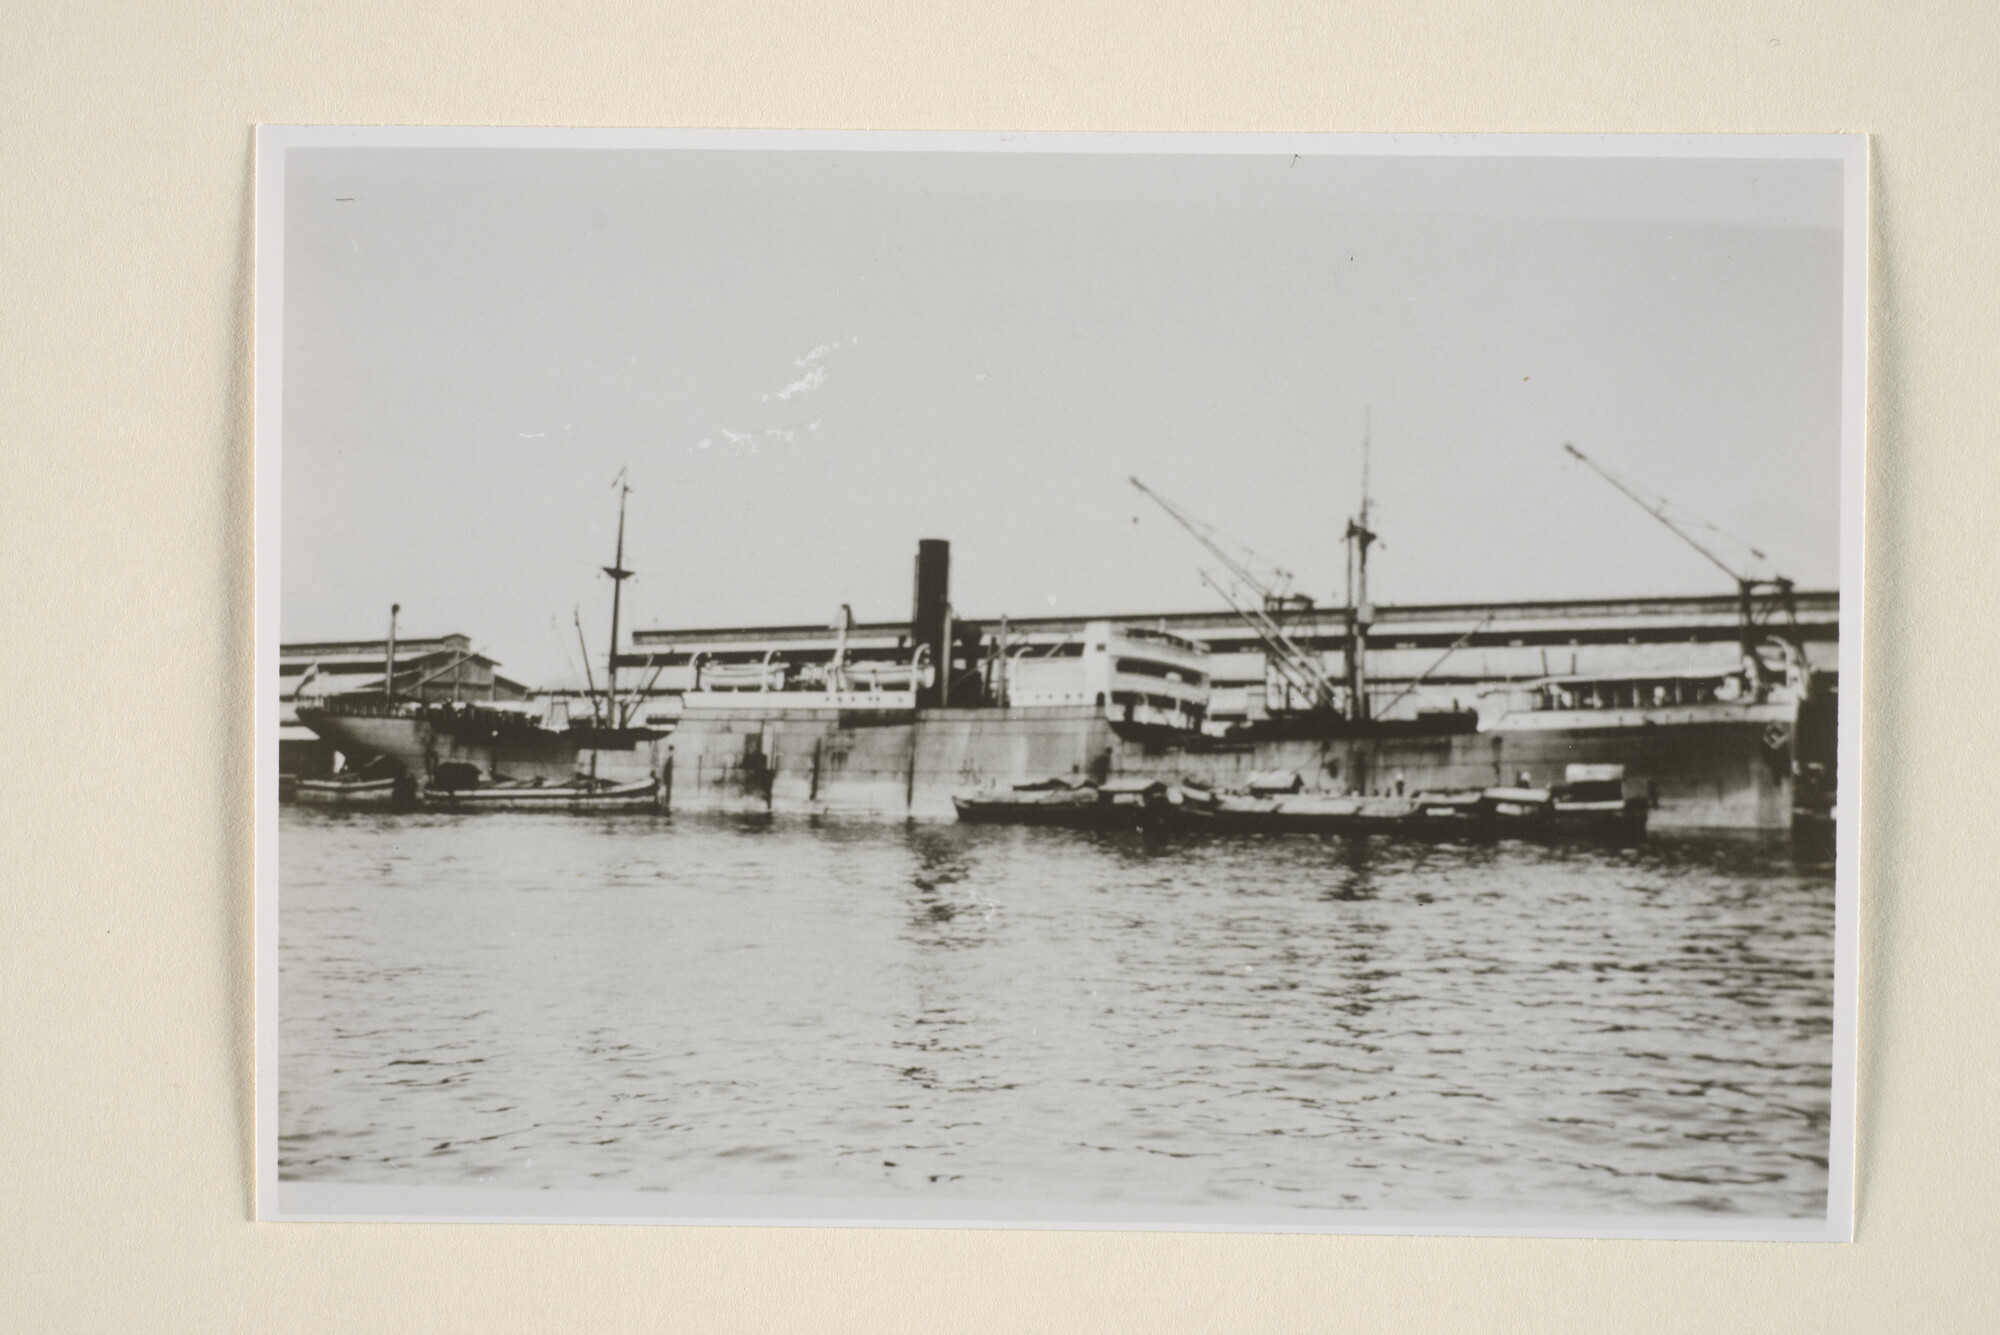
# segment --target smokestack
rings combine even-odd
[[[918,645],[929,646],[929,660],[934,673],[932,686],[918,688],[916,702],[919,707],[936,707],[944,704],[946,679],[949,668],[949,647],[946,642],[949,601],[949,542],[939,539],[924,539],[919,541],[915,562],[914,594],[911,627],[912,653]]]

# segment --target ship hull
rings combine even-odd
[[[621,785],[658,779],[667,756],[663,738],[637,739],[619,746],[585,746],[568,733],[520,730],[497,738],[488,730],[453,727],[412,713],[352,713],[303,708],[299,718],[357,765],[381,758],[394,762],[423,785],[444,765],[468,765],[484,776],[563,783],[580,774]]]
[[[1385,795],[1474,790],[1519,783],[1548,786],[1575,764],[1623,766],[1629,792],[1647,800],[1649,828],[1789,829],[1792,821],[1794,708],[1749,704],[1695,715],[1688,711],[1507,716],[1485,731],[1287,736],[1241,741],[1134,736],[1088,705],[966,709],[860,710],[789,705],[764,699],[738,706],[688,711],[670,739],[639,740],[628,747],[584,748],[558,734],[499,740],[463,736],[419,716],[306,713],[311,725],[356,763],[386,756],[422,782],[444,764],[472,764],[481,774],[559,783],[583,773],[616,784],[660,780],[663,805],[679,809],[821,813],[894,818],[953,819],[952,793],[984,785],[1003,787],[1051,778],[1194,780],[1216,790],[1242,790],[1258,772],[1294,771],[1311,792]]]
[[[1623,765],[1628,791],[1647,800],[1649,828],[1788,829],[1793,811],[1790,706],[1751,705],[1695,716],[1558,716],[1484,730],[1435,735],[1294,737],[1236,743],[1196,738],[1178,745],[1121,737],[1100,711],[1084,706],[906,711],[898,717],[847,718],[844,710],[762,704],[687,712],[672,737],[667,804],[678,810],[759,810],[942,819],[954,817],[952,793],[981,785],[1002,787],[1049,778],[1193,780],[1217,790],[1245,789],[1256,772],[1296,771],[1309,791],[1387,795],[1474,790],[1519,783],[1548,787],[1574,764]]]

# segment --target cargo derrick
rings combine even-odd
[[[1781,613],[1794,628],[1797,620],[1793,581],[1778,574],[1760,578],[1727,562],[1667,513],[1672,503],[1662,496],[1649,501],[1631,484],[1566,441],[1563,449],[1640,507],[1682,541],[1733,580],[1737,587],[1740,653],[1747,669],[1756,673],[1760,682],[1768,681],[1769,674],[1757,651],[1763,639],[1774,638],[1770,626]],[[1769,562],[1764,553],[1746,543],[1745,548],[1756,561]],[[1780,641],[1797,649],[1790,640]]]
[[[1132,477],[1129,483],[1159,507],[1223,565],[1237,583],[1233,589],[1204,568],[1198,574],[1261,641],[1269,663],[1288,686],[1306,696],[1311,712],[1332,714],[1337,708],[1337,689],[1316,659],[1289,636],[1279,618],[1288,611],[1312,609],[1311,598],[1291,591],[1292,574],[1261,559],[1254,551]],[[1350,638],[1349,659],[1359,657]]]

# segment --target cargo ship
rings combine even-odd
[[[628,489],[622,485],[614,563],[603,570],[613,583],[611,645],[603,691],[590,676],[586,715],[572,713],[575,699],[554,694],[526,700],[469,702],[426,698],[424,681],[456,669],[459,660],[473,657],[469,647],[410,684],[403,683],[396,668],[395,612],[392,608],[382,689],[296,699],[296,719],[338,750],[351,765],[381,766],[407,777],[418,794],[436,788],[458,807],[498,809],[519,798],[520,785],[538,785],[527,801],[540,806],[580,785],[589,790],[656,793],[666,765],[666,729],[645,724],[637,715],[651,682],[628,693],[620,689],[617,653],[623,582],[636,573],[624,567],[623,546]]]
[[[1003,623],[996,637],[954,618],[948,601],[949,544],[925,539],[917,554],[914,604],[903,662],[855,662],[839,644],[821,661],[772,653],[760,664],[694,669],[668,746],[667,801],[676,809],[762,810],[946,819],[954,816],[953,793],[984,786],[1000,790],[1054,779],[1101,784],[1193,782],[1218,791],[1244,791],[1257,773],[1295,772],[1305,791],[1349,797],[1559,785],[1574,766],[1617,767],[1625,798],[1644,799],[1651,828],[1788,829],[1800,794],[1801,755],[1832,755],[1832,708],[1811,708],[1816,680],[1795,648],[1778,635],[1744,636],[1745,653],[1731,669],[1493,682],[1484,707],[1375,718],[1368,708],[1365,613],[1354,603],[1357,635],[1344,684],[1312,678],[1311,657],[1270,638],[1274,674],[1317,689],[1312,706],[1222,727],[1207,718],[1211,678],[1204,644],[1107,620],[1088,622],[1072,653],[1032,655],[1014,650]],[[1825,735],[1801,741],[1801,722],[1814,719]]]
[[[601,692],[593,675],[586,717],[571,697],[472,705],[353,694],[299,703],[297,717],[356,761],[385,757],[427,788],[441,771],[486,783],[653,782],[668,809],[821,813],[952,820],[954,792],[1044,783],[1133,785],[1193,783],[1218,792],[1246,791],[1256,774],[1296,773],[1303,792],[1351,798],[1559,785],[1577,765],[1621,773],[1620,801],[1644,800],[1648,827],[1783,830],[1832,809],[1834,677],[1814,671],[1778,616],[1791,587],[1778,580],[1761,600],[1756,582],[1738,577],[1740,621],[1730,664],[1481,682],[1478,709],[1402,707],[1421,676],[1384,702],[1370,683],[1369,527],[1365,485],[1361,510],[1346,528],[1349,568],[1339,672],[1286,629],[1296,596],[1257,574],[1202,523],[1152,494],[1239,579],[1211,583],[1261,647],[1271,708],[1257,718],[1218,718],[1210,647],[1192,636],[1112,619],[1084,621],[1059,644],[1029,644],[1002,619],[993,627],[958,618],[950,601],[950,546],[939,538],[917,544],[911,619],[890,638],[851,646],[845,607],[831,643],[704,659],[702,652],[618,653],[624,498],[613,566],[612,638]],[[639,686],[623,691],[619,670],[639,669]],[[652,689],[671,668],[671,690]]]
[[[1297,774],[1300,792],[1340,799],[1503,789],[1550,790],[1580,771],[1620,774],[1617,804],[1642,803],[1650,827],[1783,830],[1833,809],[1835,677],[1813,672],[1798,640],[1792,583],[1739,571],[1627,482],[1568,444],[1564,448],[1735,580],[1737,596],[1736,656],[1730,665],[1483,682],[1481,708],[1397,711],[1429,670],[1384,704],[1370,689],[1369,552],[1373,542],[1364,436],[1359,510],[1345,525],[1346,577],[1339,674],[1289,630],[1312,601],[1291,592],[1291,576],[1139,481],[1130,479],[1215,559],[1224,577],[1203,576],[1262,648],[1267,715],[1224,725],[1210,715],[1211,663],[1201,641],[1105,620],[1084,623],[1080,643],[1038,654],[1015,650],[1005,619],[994,637],[956,620],[949,599],[949,544],[935,538],[919,543],[909,635],[896,643],[907,662],[850,662],[845,619],[830,654],[797,653],[711,669],[739,674],[726,689],[704,689],[698,660],[670,746],[668,798],[677,807],[846,812],[931,818],[953,816],[955,791],[1012,791],[1050,781],[1112,789],[1191,783],[1216,792],[1246,792],[1258,774]],[[869,690],[849,689],[867,673]]]

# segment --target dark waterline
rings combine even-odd
[[[710,1193],[1629,1214],[1689,1212],[1817,1218],[1826,1210],[1834,882],[1830,859],[1773,838],[1650,838],[1638,849],[1403,843],[1385,837],[1200,839],[942,824],[889,825],[778,818],[374,815],[291,809],[281,813],[280,1175],[289,1180],[431,1186],[589,1187]]]

